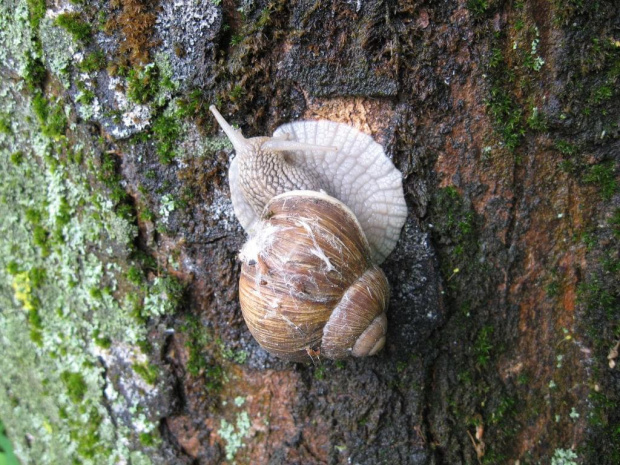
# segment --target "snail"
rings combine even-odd
[[[334,359],[375,355],[385,344],[387,328],[386,312],[390,291],[387,279],[379,267],[395,246],[407,215],[401,175],[384,153],[383,148],[369,136],[346,124],[327,121],[303,121],[286,124],[278,128],[272,137],[244,138],[241,132],[229,125],[215,107],[211,106],[211,111],[233,145],[236,155],[228,168],[231,199],[236,216],[249,237],[239,254],[242,265],[239,286],[239,296],[242,313],[250,331],[262,347],[272,354],[291,361],[309,361],[319,357]]]

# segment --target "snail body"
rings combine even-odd
[[[385,345],[387,328],[386,311],[389,299],[389,283],[378,265],[385,259],[395,245],[407,215],[400,174],[377,143],[370,137],[345,124],[323,121],[307,121],[285,125],[277,129],[273,137],[245,138],[228,124],[215,108],[211,107],[212,112],[233,144],[237,154],[230,167],[229,178],[233,207],[240,222],[250,237],[239,254],[242,264],[239,291],[242,313],[251,333],[264,349],[286,360],[308,361],[319,356],[334,359],[375,354]]]

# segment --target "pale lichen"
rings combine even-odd
[[[238,451],[243,447],[244,447],[243,440],[249,436],[251,425],[249,414],[244,410],[236,415],[236,420],[234,425],[222,418],[220,428],[218,431],[219,436],[226,442],[225,446],[226,458],[228,461],[233,460]]]
[[[69,74],[76,55],[78,51],[77,45],[68,33],[54,24],[54,19],[47,17],[42,20],[40,27],[41,42],[43,45],[43,55],[47,66],[63,85],[67,89],[71,86],[71,82]]]
[[[3,329],[0,333],[0,416],[14,441],[14,451],[23,463],[80,463],[89,464],[152,463],[142,449],[158,442],[149,438],[149,445],[141,444],[143,435],[156,436],[161,402],[161,387],[156,376],[145,381],[131,365],[151,365],[140,348],[148,333],[142,315],[136,315],[145,296],[158,295],[150,301],[145,312],[150,319],[174,310],[178,286],[163,278],[166,287],[157,282],[131,292],[131,286],[123,283],[137,229],[136,225],[116,212],[117,202],[112,200],[107,188],[94,182],[100,157],[97,145],[75,121],[71,106],[60,103],[57,108],[68,124],[58,126],[53,134],[46,135],[42,125],[46,122],[33,112],[33,94],[42,104],[51,100],[42,87],[27,89],[22,80],[7,78],[0,81],[3,113],[11,117],[0,133],[0,162],[4,169],[0,188],[0,324]],[[4,64],[24,76],[29,59],[40,58],[50,72],[49,79],[57,89],[71,84],[67,59],[75,55],[74,44],[51,39],[41,48],[35,39],[40,31],[31,31],[26,0],[0,4],[0,56]],[[40,28],[45,37],[53,32],[47,18],[43,18]],[[69,136],[80,144],[68,144]],[[56,39],[64,37],[61,30]]]

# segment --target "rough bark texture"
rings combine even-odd
[[[145,0],[79,1],[1,0],[0,9],[0,149],[3,171],[0,192],[0,351],[0,415],[21,463],[311,464],[620,463],[620,377],[617,364],[620,335],[620,195],[617,183],[620,151],[620,19],[616,1],[561,0],[418,2],[374,1],[341,2],[258,0],[198,2],[160,0],[156,8]],[[403,174],[409,215],[397,248],[382,266],[392,287],[387,347],[375,358],[308,365],[282,362],[260,349],[244,325],[238,304],[239,250],[245,238],[228,199],[227,169],[232,150],[206,109],[212,102],[248,136],[269,135],[285,121],[323,118],[352,124],[380,142]]]

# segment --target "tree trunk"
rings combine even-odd
[[[421,2],[221,1],[88,1],[2,0],[0,4],[0,148],[3,170],[0,192],[0,374],[0,416],[21,463],[292,464],[620,463],[620,379],[617,362],[620,340],[620,191],[617,186],[620,151],[620,19],[616,1],[557,0]],[[376,138],[402,173],[409,213],[397,247],[382,266],[392,287],[387,346],[377,357],[299,364],[281,361],[259,347],[244,324],[238,302],[239,250],[246,238],[231,208],[227,168],[234,152],[207,109],[212,103],[247,136],[270,135],[280,124],[308,118],[345,122]]]

